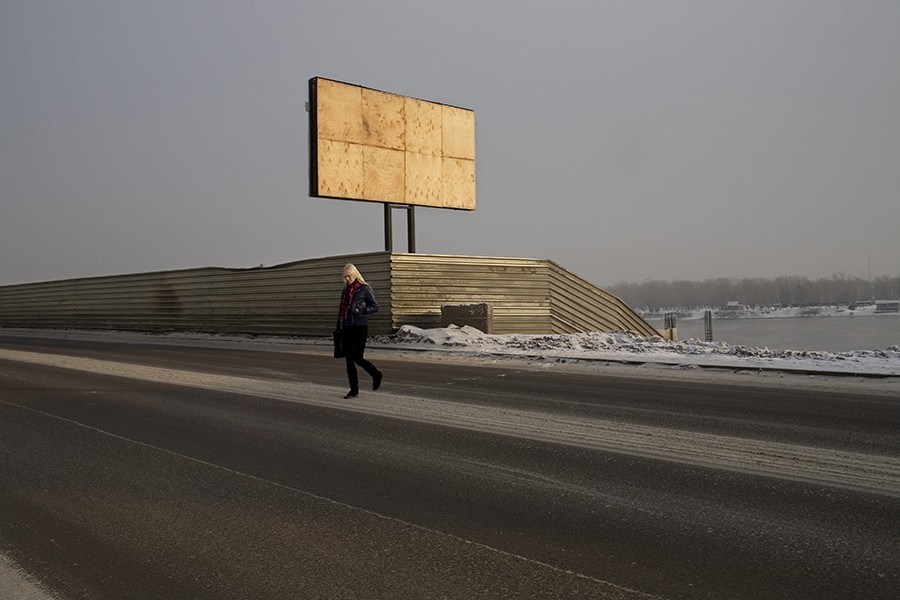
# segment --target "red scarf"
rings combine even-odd
[[[357,280],[355,280],[345,287],[342,293],[341,297],[339,313],[339,317],[342,323],[349,316],[350,306],[355,291],[363,284]]]

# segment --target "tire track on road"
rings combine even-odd
[[[522,410],[430,399],[379,392],[365,400],[339,401],[343,388],[310,383],[275,381],[210,374],[77,357],[0,349],[0,359],[120,377],[248,395],[397,419],[656,459],[745,472],[871,492],[900,496],[900,457],[861,453],[602,420],[570,417],[532,410]]]

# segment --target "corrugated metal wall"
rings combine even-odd
[[[539,259],[403,254],[380,252],[305,260],[266,268],[240,269],[207,268],[80,279],[0,287],[0,327],[100,329],[160,332],[173,331],[317,336],[328,335],[333,328],[342,284],[340,269],[348,262],[356,264],[375,291],[382,311],[370,318],[370,333],[389,333],[407,323],[425,328],[441,327],[441,305],[487,302],[493,305],[494,333],[562,333],[590,330],[631,330],[643,335],[655,335],[656,331],[618,299],[548,260]]]
[[[461,304],[485,302],[493,306],[493,333],[551,333],[551,299],[549,294],[547,261],[533,259],[405,254],[394,254],[392,258],[393,283],[392,296],[395,323],[416,325],[425,328],[441,327],[441,305],[446,304]]]
[[[629,330],[645,336],[657,335],[657,331],[619,299],[546,259],[427,255],[421,254],[393,254],[392,259],[392,299],[394,325],[410,324],[425,328],[441,327],[441,304],[492,303],[494,333],[570,333],[582,331],[606,331]]]
[[[628,330],[648,337],[659,333],[621,300],[617,297],[597,287],[553,262],[548,261],[550,273],[550,292],[553,309],[552,320],[552,331],[556,333],[567,333],[577,331],[605,331]]]
[[[385,290],[384,298],[378,297],[383,311],[370,319],[374,330],[390,331],[390,261],[387,252],[306,260],[265,268],[239,269],[208,268],[91,278],[0,287],[0,327],[106,329],[159,332],[186,331],[280,335],[327,335],[334,327],[342,287],[341,270],[348,261],[356,264],[375,290]]]

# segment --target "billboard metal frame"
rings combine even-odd
[[[383,203],[385,218],[385,251],[392,251],[392,210],[406,210],[409,253],[415,253],[415,206],[475,210],[474,112],[468,109],[418,99],[320,77],[309,79],[310,157],[310,196]],[[326,85],[320,96],[319,83]]]

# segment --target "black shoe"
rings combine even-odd
[[[373,377],[373,391],[378,390],[381,384],[382,379],[383,377],[383,373],[381,372],[377,372]]]
[[[354,398],[358,396],[358,391],[356,391],[350,390],[344,397],[344,399],[349,399]]]

